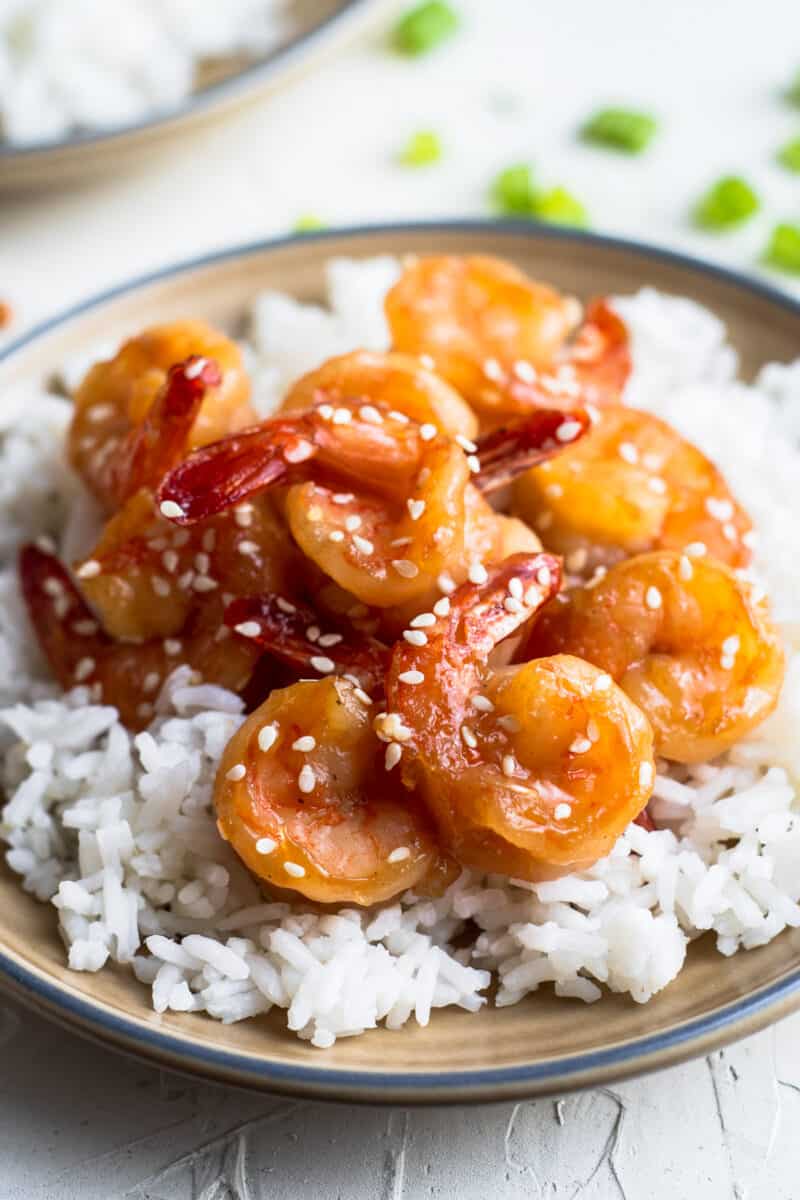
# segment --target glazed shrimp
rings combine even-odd
[[[339,678],[300,683],[272,693],[231,739],[221,760],[214,792],[219,831],[258,878],[273,886],[292,889],[320,903],[376,904],[445,871],[433,825],[420,801],[404,789],[398,777],[387,774],[382,761],[385,749],[372,730],[373,706],[354,684]]]
[[[55,556],[29,545],[20,552],[19,570],[27,611],[42,650],[62,688],[68,689],[79,685],[88,686],[95,701],[115,705],[124,724],[136,729],[147,725],[154,712],[154,701],[164,679],[180,664],[189,664],[200,679],[239,692],[246,686],[263,651],[255,644],[231,637],[223,622],[222,603],[217,597],[194,611],[179,638],[155,638],[138,644],[114,641],[103,631],[63,565]]]
[[[253,421],[256,416],[249,403],[250,388],[238,346],[225,336],[200,321],[177,321],[169,324],[154,326],[124,343],[112,359],[94,364],[74,394],[75,411],[68,436],[68,455],[72,464],[108,513],[113,511],[140,486],[153,486],[186,450],[208,443]],[[171,461],[151,453],[153,472],[143,474],[142,443],[148,443],[148,417],[166,386],[171,366],[193,359],[199,374],[203,371],[200,363],[211,359],[215,365],[214,379],[206,372],[207,388]]]
[[[292,535],[304,553],[332,580],[363,603],[384,609],[419,602],[430,593],[440,575],[459,562],[466,573],[473,554],[465,528],[468,511],[484,515],[483,538],[490,510],[468,481],[482,470],[475,442],[460,445],[438,434],[433,425],[418,425],[399,413],[389,414],[378,424],[363,419],[360,411],[344,407],[325,413],[322,406],[293,416],[281,417],[194,453],[162,482],[158,495],[162,511],[178,523],[190,524],[257,492],[281,485],[290,485],[284,508]],[[544,410],[527,418],[524,433],[512,439],[519,464],[541,460],[582,435],[589,423],[586,414]],[[522,526],[513,526],[520,537]]]
[[[489,257],[441,257],[413,259],[386,297],[385,307],[395,348],[406,353],[428,356],[435,368],[491,424],[500,415],[524,414],[534,407],[574,405],[590,401],[596,404],[618,400],[631,368],[626,327],[603,300],[592,303],[573,347],[566,342],[580,320],[580,303],[530,279],[509,263]]]
[[[335,408],[343,403],[359,402],[368,419],[379,421],[383,412],[399,412],[420,424],[433,423],[438,429],[452,437],[459,435],[472,440],[478,432],[478,422],[470,407],[453,388],[417,359],[409,355],[358,350],[329,360],[294,383],[282,404],[282,411],[304,410],[323,403]]]
[[[436,820],[444,846],[464,865],[535,881],[587,867],[607,853],[624,829],[645,807],[655,777],[651,731],[646,718],[606,673],[580,659],[565,654],[494,670],[486,664],[496,645],[530,618],[559,589],[561,564],[550,554],[507,559],[482,586],[466,585],[413,626],[395,646],[386,682],[387,711],[375,723],[407,785],[418,787]]]
[[[657,752],[664,757],[689,764],[717,757],[766,718],[777,703],[785,665],[778,635],[771,622],[765,602],[754,599],[751,589],[723,565],[704,559],[693,559],[666,550],[635,557],[613,567],[595,586],[572,588],[541,611],[521,656],[567,653],[579,655],[611,675],[649,719],[654,731]]]
[[[568,571],[578,574],[608,565],[624,557],[656,549],[691,549],[691,553],[706,553],[735,568],[748,564],[751,521],[732,495],[720,471],[704,455],[665,422],[646,412],[615,406],[602,411],[588,436],[565,453],[534,468],[514,484],[512,510],[540,533],[547,547],[565,556]]]

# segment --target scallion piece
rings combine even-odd
[[[582,140],[601,146],[632,154],[640,153],[647,147],[657,130],[657,122],[652,115],[639,111],[616,107],[610,107],[597,112],[585,123],[581,131]]]
[[[693,210],[694,221],[700,228],[713,231],[725,230],[740,225],[755,213],[760,206],[758,197],[750,185],[739,176],[725,176],[716,181],[700,199]]]
[[[537,219],[548,223],[576,227],[586,227],[589,223],[588,214],[583,204],[564,187],[555,187],[536,196],[531,214]]]
[[[424,130],[413,133],[399,153],[398,160],[402,165],[416,167],[432,165],[440,160],[442,156],[442,147],[440,139],[434,131]]]
[[[536,197],[532,168],[528,164],[520,163],[507,167],[496,176],[491,186],[490,196],[494,206],[502,215],[531,217]]]
[[[764,254],[764,262],[768,265],[793,274],[800,274],[800,224],[780,223],[774,228]]]
[[[778,162],[789,170],[795,172],[800,172],[800,136],[789,141],[782,146],[778,152],[777,157]]]
[[[441,0],[426,0],[403,15],[394,27],[392,41],[395,49],[407,55],[416,56],[430,51],[456,32],[459,26],[459,17],[450,5]]]

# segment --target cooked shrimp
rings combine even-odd
[[[681,762],[692,763],[717,757],[766,718],[776,705],[785,668],[779,637],[770,620],[766,603],[754,598],[750,587],[721,564],[664,550],[632,558],[613,567],[595,586],[575,588],[560,596],[541,611],[521,656],[567,653],[578,655],[610,674],[651,721],[659,755]]]
[[[580,320],[579,302],[531,279],[509,263],[494,258],[445,256],[414,259],[387,295],[385,306],[395,349],[429,358],[435,369],[485,418],[495,419],[499,415],[521,414],[542,406],[568,407],[579,402],[601,403],[618,400],[631,368],[626,326],[602,300],[589,308],[586,321],[572,348],[565,342]]]
[[[385,749],[372,730],[373,708],[355,685],[341,678],[299,683],[273,693],[233,736],[222,757],[216,781],[215,798],[219,830],[257,877],[272,885],[292,889],[317,902],[369,904],[382,902],[444,870],[433,825],[422,805],[402,785],[398,777],[387,773],[382,762]]]
[[[243,427],[256,419],[249,402],[250,388],[238,347],[228,338],[201,321],[180,321],[152,327],[124,343],[113,359],[94,364],[75,392],[75,411],[68,437],[68,458],[107,511],[113,511],[140,486],[152,486],[185,452]],[[212,359],[214,375],[206,371],[207,388],[171,461],[151,452],[151,465],[161,469],[143,476],[141,451],[148,438],[147,418],[163,393],[171,366],[193,360],[199,377],[204,373],[202,363]]]
[[[28,614],[45,657],[62,687],[68,689],[81,684],[89,687],[96,701],[116,706],[124,723],[136,729],[147,724],[154,714],[153,702],[164,680],[179,664],[189,664],[197,673],[198,679],[239,692],[246,686],[263,651],[255,644],[231,637],[223,622],[222,599],[215,597],[193,611],[179,638],[156,638],[137,644],[114,641],[101,628],[63,565],[55,556],[29,545],[21,551],[19,569]]]
[[[630,555],[661,548],[706,553],[734,567],[746,565],[750,558],[749,541],[751,522],[730,491],[721,473],[700,451],[659,418],[644,412],[617,406],[603,410],[588,436],[556,458],[546,461],[516,480],[513,495],[513,510],[540,533],[547,547],[565,556],[568,570],[574,573],[588,572]]]
[[[478,422],[470,407],[452,387],[410,355],[360,350],[332,358],[294,383],[282,404],[283,412],[307,409],[324,403],[335,408],[343,404],[361,404],[361,416],[378,423],[384,412],[399,412],[420,424],[432,423],[443,432],[454,437],[458,435],[471,439],[477,435]]]
[[[327,414],[321,407],[293,416],[281,417],[194,453],[164,480],[158,493],[162,511],[183,525],[204,518],[253,493],[291,483],[284,510],[298,546],[324,573],[361,602],[381,608],[420,603],[431,593],[439,576],[461,563],[465,577],[475,553],[466,525],[468,512],[474,515],[475,540],[486,542],[526,533],[519,523],[504,525],[505,518],[496,518],[477,494],[471,495],[470,476],[482,471],[475,442],[462,446],[439,434],[433,425],[418,425],[397,412],[378,424],[364,420],[360,412],[343,406]],[[586,414],[544,410],[526,418],[524,432],[509,438],[519,467],[544,458],[583,434],[589,423]],[[486,531],[490,516],[499,523],[489,538]],[[486,472],[497,477],[495,458]]]
[[[647,719],[605,672],[577,658],[563,654],[493,671],[486,663],[495,646],[532,616],[559,589],[561,564],[553,555],[541,554],[508,559],[483,586],[465,586],[416,623],[395,646],[386,683],[387,712],[376,720],[376,732],[390,744],[390,761],[399,762],[405,783],[418,787],[436,820],[444,844],[463,865],[536,881],[587,867],[608,852],[621,832],[644,808],[654,781],[652,736]]]

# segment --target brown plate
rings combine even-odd
[[[53,910],[27,896],[9,871],[0,871],[0,979],[29,1005],[90,1036],[165,1065],[249,1087],[325,1098],[407,1103],[485,1101],[554,1093],[601,1083],[675,1063],[741,1037],[800,1007],[800,932],[783,934],[768,946],[727,959],[718,954],[710,937],[693,944],[680,977],[646,1006],[614,994],[589,1007],[542,991],[514,1007],[469,1013],[453,1010],[434,1011],[429,1027],[375,1031],[319,1052],[286,1032],[282,1012],[227,1027],[202,1015],[153,1014],[146,989],[122,969],[75,975],[66,969]],[[235,325],[253,294],[266,287],[288,291],[304,301],[320,298],[324,260],[330,256],[442,251],[491,253],[509,257],[533,274],[580,295],[632,291],[645,284],[695,298],[724,319],[748,377],[765,361],[793,359],[800,348],[800,305],[774,290],[681,256],[611,239],[510,224],[451,223],[328,233],[246,247],[167,270],[104,295],[39,328],[0,356],[0,394],[11,382],[45,379],[70,355],[96,342],[128,334],[150,322],[190,315]]]
[[[194,91],[186,100],[174,108],[124,127],[74,134],[64,139],[27,145],[7,142],[0,137],[0,190],[34,189],[60,182],[73,181],[120,170],[191,127],[207,123],[243,103],[284,85],[314,64],[322,54],[332,51],[376,16],[388,0],[295,0],[295,31],[290,39],[257,59],[227,58],[207,62],[200,67]]]

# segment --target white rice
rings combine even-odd
[[[260,56],[289,37],[292,0],[43,0],[0,0],[0,135],[15,143],[31,143],[62,138],[76,130],[95,130],[130,124],[180,103],[189,95],[202,62],[242,54]]]
[[[407,894],[380,909],[322,913],[307,903],[270,902],[218,835],[211,812],[212,782],[221,750],[242,719],[240,700],[216,687],[191,687],[184,668],[166,682],[149,731],[132,736],[110,708],[90,704],[84,688],[62,696],[47,678],[19,603],[12,566],[0,576],[0,719],[6,740],[1,779],[8,798],[0,825],[8,862],[28,892],[54,905],[71,968],[95,971],[110,961],[127,963],[151,993],[155,1011],[204,1012],[227,1023],[282,1008],[289,1028],[319,1048],[376,1026],[428,1022],[432,1008],[454,1005],[475,1012],[495,977],[497,1005],[513,1004],[546,983],[560,996],[593,1002],[608,988],[644,1003],[679,974],[690,939],[711,930],[722,955],[763,944],[800,922],[800,575],[800,537],[795,490],[800,467],[800,364],[766,367],[752,387],[736,382],[736,357],[717,318],[691,302],[646,291],[617,302],[633,332],[635,368],[628,399],[665,415],[720,463],[758,526],[755,569],[772,595],[791,658],[779,709],[756,733],[713,764],[660,769],[652,810],[671,826],[652,833],[632,825],[608,857],[583,874],[538,886],[464,872],[439,900]],[[331,312],[268,293],[254,302],[251,354],[262,412],[269,411],[287,380],[333,352],[387,343],[379,300],[398,269],[393,259],[330,264]],[[34,394],[6,420],[0,443],[0,525],[6,558],[15,542],[42,533],[75,541],[87,514],[58,455],[68,411],[63,400]]]

